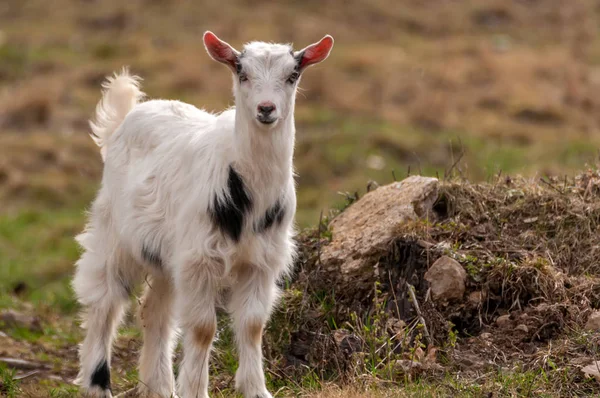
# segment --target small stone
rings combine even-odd
[[[592,377],[596,379],[596,380],[600,382],[600,361],[595,361],[590,364],[582,368],[581,371],[588,377]]]
[[[523,333],[528,333],[528,331],[529,331],[527,326],[523,324],[518,324],[520,325],[516,326],[516,330],[519,330],[525,332]]]
[[[394,335],[397,335],[404,332],[404,327],[405,329],[406,324],[404,321],[391,317],[393,318],[389,318],[386,322],[386,327],[388,331]]]
[[[462,266],[455,260],[447,256],[442,256],[437,260],[425,274],[425,279],[429,282],[433,299],[434,301],[447,302],[451,300],[457,300],[462,299],[465,291],[465,283],[467,276],[466,272]]]
[[[406,373],[410,373],[412,371],[418,371],[422,369],[422,365],[420,362],[401,359],[403,360],[397,360],[395,363],[396,368]]]
[[[431,249],[436,245],[432,243],[421,239],[417,241],[417,244],[421,247],[425,249]]]
[[[461,367],[465,369],[472,369],[470,370],[481,368],[483,365],[483,363],[479,357],[473,354],[467,354],[465,353],[458,358],[458,361]]]
[[[486,333],[480,333],[480,338],[484,340],[488,340],[492,337],[491,333],[484,332]]]
[[[594,311],[589,317],[587,322],[585,326],[585,329],[592,331],[596,331],[600,330],[600,311]]]
[[[497,318],[496,323],[499,327],[503,328],[508,326],[510,323],[510,315],[506,314],[508,315],[502,315]]]
[[[468,297],[468,301],[474,305],[480,305],[483,301],[483,293],[480,291],[473,291],[475,292],[471,292]]]
[[[593,361],[593,358],[591,357],[584,356],[582,357],[577,357],[570,360],[569,363],[570,365],[575,366],[582,367],[588,364]]]
[[[349,331],[345,329],[338,329],[333,332],[333,336],[336,343],[345,355],[349,355],[353,353],[361,350],[362,346],[362,340],[357,336]]]
[[[0,313],[0,324],[4,324],[8,327],[18,327],[25,328],[31,331],[38,332],[42,332],[42,327],[39,318],[20,313],[15,311],[10,310],[6,310]]]

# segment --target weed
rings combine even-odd
[[[7,368],[4,364],[0,363],[0,392],[9,398],[17,397],[20,390],[18,380],[15,379],[15,370]]]

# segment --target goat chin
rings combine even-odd
[[[277,281],[290,273],[296,251],[293,221],[296,205],[292,163],[295,131],[293,114],[298,74],[316,58],[325,59],[334,43],[332,38],[307,47],[302,54],[292,52],[290,46],[255,42],[246,45],[243,52],[239,52],[212,34],[206,33],[204,42],[211,57],[229,66],[233,72],[236,107],[215,115],[179,101],[161,100],[144,101],[139,78],[125,70],[106,80],[92,126],[92,137],[100,149],[105,165],[101,187],[92,205],[85,231],[76,238],[84,251],[77,263],[73,286],[79,301],[85,309],[84,318],[87,333],[80,350],[80,371],[77,381],[90,395],[110,397],[110,352],[113,338],[133,288],[144,280],[148,283],[138,313],[145,337],[139,364],[140,392],[169,397],[177,392],[180,397],[208,397],[208,357],[216,329],[216,304],[223,286],[228,286],[231,292],[226,307],[231,314],[240,361],[236,377],[236,388],[246,397],[271,397],[265,386],[261,349],[262,332],[279,295]],[[172,370],[172,355],[178,326],[182,330],[184,354],[176,384]],[[268,129],[256,122],[257,103],[263,116],[276,118],[277,122]]]

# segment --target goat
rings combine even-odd
[[[212,114],[178,101],[158,100],[143,101],[138,78],[124,71],[106,80],[92,127],[92,139],[100,146],[104,167],[101,187],[91,207],[85,229],[76,239],[84,250],[76,264],[73,286],[84,313],[85,338],[80,349],[80,370],[76,382],[91,396],[111,397],[110,370],[112,340],[134,287],[146,277],[148,281],[139,313],[144,340],[140,355],[138,393],[142,396],[175,397],[175,383],[180,397],[208,397],[208,362],[217,324],[216,307],[223,304],[231,315],[239,359],[234,386],[247,398],[271,398],[265,384],[262,361],[262,332],[278,296],[277,281],[290,272],[295,254],[293,217],[297,206],[292,162],[295,136],[294,109],[297,86],[304,69],[328,58],[334,39],[328,35],[318,42],[296,52],[288,45],[251,42],[240,52],[208,31],[202,36],[208,55],[232,70],[235,107],[218,114]],[[182,335],[184,353],[176,384],[173,376],[172,354],[179,327]]]

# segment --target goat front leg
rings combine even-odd
[[[277,288],[274,278],[266,272],[251,265],[243,265],[238,269],[236,283],[233,289],[229,309],[232,317],[239,357],[239,365],[236,375],[236,388],[246,398],[273,398],[266,388],[262,360],[262,334],[264,326],[267,321],[277,295]]]
[[[183,356],[178,377],[178,393],[181,398],[208,398],[208,373],[210,351],[216,330],[217,324],[215,304],[217,292],[218,277],[220,264],[209,261],[200,261],[183,264],[181,269],[176,278],[175,288],[177,293],[180,326],[183,332]]]

